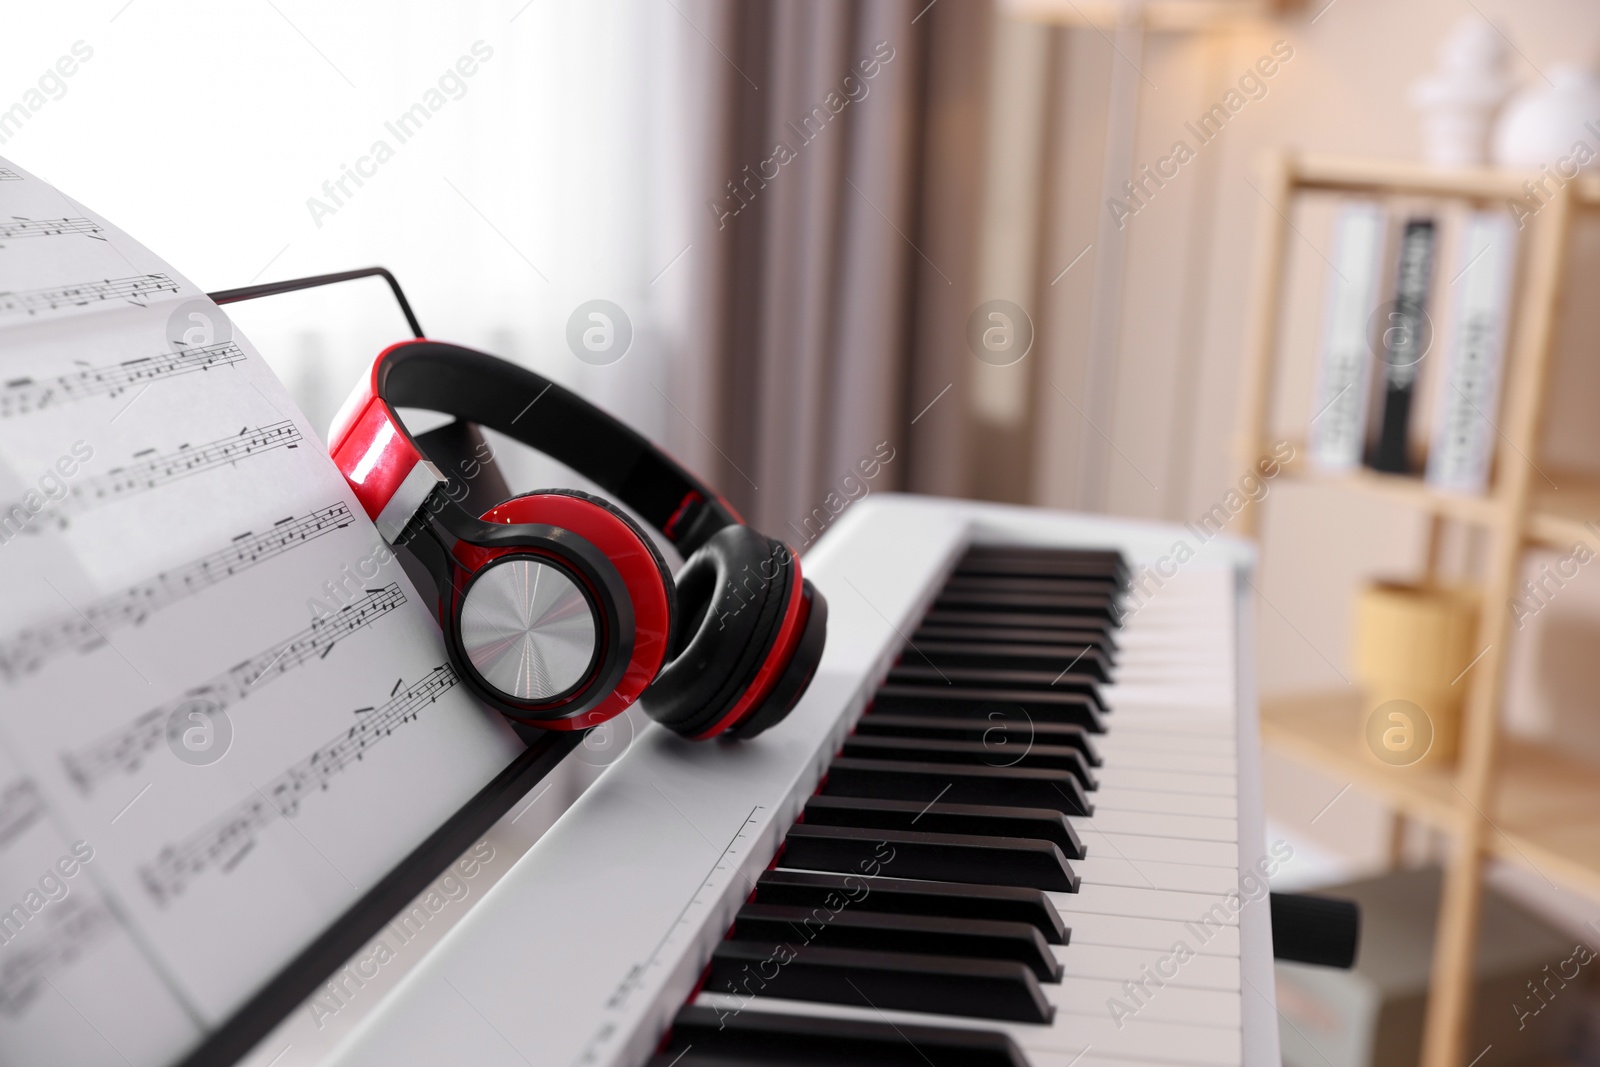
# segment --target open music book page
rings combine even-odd
[[[0,165],[0,355],[0,931],[0,1063],[169,1063],[219,1022],[510,761],[523,746],[458,684],[428,611],[280,383],[220,309],[177,272],[101,218],[2,158]]]

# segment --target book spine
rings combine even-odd
[[[1383,363],[1383,386],[1378,433],[1367,464],[1374,469],[1392,473],[1410,473],[1409,441],[1411,412],[1420,364],[1431,345],[1432,328],[1426,309],[1434,256],[1436,226],[1432,219],[1412,219],[1406,223],[1400,242],[1394,301],[1385,308],[1381,321],[1382,331],[1378,351]]]
[[[1460,288],[1451,321],[1446,386],[1440,393],[1426,476],[1429,483],[1451,491],[1481,493],[1487,488],[1497,431],[1492,420],[1496,417],[1510,303],[1511,279],[1515,255],[1516,233],[1510,219],[1497,212],[1477,212],[1468,218],[1460,254],[1463,263],[1455,285]]]
[[[1370,202],[1350,202],[1341,209],[1335,225],[1334,259],[1330,266],[1317,380],[1308,434],[1310,463],[1325,470],[1347,470],[1361,464],[1370,377],[1370,319],[1376,300],[1384,222],[1383,209]]]

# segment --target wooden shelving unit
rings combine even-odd
[[[1530,868],[1577,891],[1600,897],[1600,771],[1547,746],[1506,737],[1498,726],[1512,618],[1506,605],[1515,594],[1521,556],[1529,547],[1570,547],[1575,541],[1600,542],[1600,478],[1563,472],[1549,482],[1537,471],[1549,365],[1569,230],[1576,212],[1600,206],[1600,177],[1585,176],[1558,190],[1523,228],[1506,365],[1493,484],[1481,497],[1439,491],[1419,479],[1364,470],[1330,475],[1290,463],[1280,476],[1367,493],[1415,508],[1432,522],[1427,577],[1436,574],[1440,530],[1446,522],[1475,526],[1487,543],[1486,562],[1474,579],[1484,598],[1476,647],[1486,650],[1462,680],[1468,687],[1460,758],[1455,768],[1389,766],[1370,753],[1361,740],[1362,701],[1355,689],[1262,702],[1262,737],[1275,749],[1375,794],[1392,806],[1398,821],[1411,818],[1448,834],[1453,845],[1444,880],[1423,1047],[1423,1067],[1464,1067],[1480,1050],[1465,1047],[1472,1010],[1472,971],[1486,860],[1493,858]],[[1236,459],[1243,469],[1270,451],[1271,405],[1279,362],[1282,294],[1293,201],[1303,194],[1452,199],[1503,210],[1506,197],[1521,196],[1527,175],[1499,170],[1444,170],[1402,163],[1285,154],[1271,158],[1261,189],[1265,197],[1256,238],[1256,274]],[[1240,515],[1245,534],[1257,534],[1262,510],[1254,505]]]

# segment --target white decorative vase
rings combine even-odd
[[[1494,157],[1498,165],[1522,169],[1556,168],[1559,162],[1572,161],[1566,166],[1593,169],[1600,160],[1600,99],[1600,77],[1592,70],[1573,64],[1555,64],[1548,70],[1549,84],[1541,81],[1520,92],[1504,110],[1495,134]]]
[[[1429,163],[1440,166],[1480,166],[1487,162],[1487,144],[1495,111],[1513,88],[1505,69],[1507,43],[1485,19],[1470,15],[1457,22],[1439,48],[1439,70],[1413,84],[1410,95],[1411,104],[1422,114],[1424,157]]]

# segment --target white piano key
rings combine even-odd
[[[1096,772],[1102,788],[1116,788],[1231,797],[1236,795],[1236,778],[1230,775],[1191,773],[1174,770],[1147,770],[1108,764]]]
[[[1136,759],[1140,754],[1172,753],[1233,758],[1237,745],[1232,737],[1213,734],[1186,734],[1177,732],[1145,731],[1119,729],[1115,734],[1098,735],[1095,739],[1096,747],[1104,754],[1116,753],[1120,759],[1123,754]]]
[[[1076,893],[1048,892],[1048,896],[1070,927],[1072,923],[1069,914],[1087,913],[1176,920],[1180,922],[1197,922],[1216,905],[1223,902],[1222,895],[1174,890],[1082,884]],[[1229,916],[1224,921],[1224,925],[1236,925],[1236,917]]]
[[[1149,836],[1105,831],[1098,818],[1074,817],[1073,824],[1090,857],[1112,857],[1135,861],[1148,860],[1226,868],[1237,871],[1238,849],[1232,840],[1202,840],[1173,836]]]
[[[1094,816],[1068,816],[1069,823],[1078,831],[1090,830],[1105,833],[1118,833],[1231,843],[1238,841],[1237,818],[1224,816],[1204,816],[1187,813],[1180,814],[1157,812],[1118,810],[1097,804]]]
[[[1086,858],[1071,861],[1072,868],[1086,884],[1180,890],[1190,892],[1223,894],[1237,887],[1239,874],[1236,867],[1215,867],[1143,860],[1133,861],[1107,853],[1090,853]]]
[[[1237,799],[1232,796],[1210,796],[1131,789],[1102,787],[1089,795],[1096,812],[1104,811],[1135,811],[1178,815],[1189,814],[1220,818],[1237,818]]]
[[[1219,668],[1215,659],[1223,650],[1197,650],[1191,653],[1175,653],[1169,650],[1162,650],[1118,660],[1122,670],[1116,680],[1118,684],[1130,683],[1151,684],[1170,682],[1177,684],[1200,683],[1220,690],[1231,682],[1231,676],[1225,667]]]
[[[1149,945],[1138,947],[1084,943],[1075,929],[1071,944],[1052,946],[1055,955],[1062,965],[1065,976],[1111,980],[1119,983],[1139,977],[1141,967],[1169,952],[1181,941],[1192,950],[1197,939],[1179,925],[1176,932],[1164,941],[1155,940]],[[1238,956],[1196,952],[1181,967],[1178,974],[1169,984],[1204,989],[1240,991]]]
[[[1225,755],[1210,755],[1192,751],[1154,751],[1118,746],[1114,750],[1116,759],[1106,761],[1108,766],[1120,770],[1173,771],[1222,776],[1233,782],[1237,777],[1237,761],[1230,753]]]
[[[1048,1028],[1015,1026],[1007,1027],[1031,1059],[1036,1052],[1076,1054],[1087,1047],[1108,1057],[1152,1058],[1179,1064],[1232,1065],[1241,1062],[1241,1036],[1239,1027],[1185,1025],[1147,1019],[1142,1013],[1130,1019],[1124,1019],[1120,1028],[1107,1013],[1089,1015],[1058,1013],[1055,1025]]]
[[[1041,986],[1046,998],[1059,1012],[1078,1016],[1101,1017],[1113,1022],[1122,1013],[1111,1010],[1114,1003],[1128,1009],[1141,1021],[1228,1027],[1237,1028],[1240,1024],[1241,994],[1236,990],[1208,990],[1168,984],[1155,969],[1159,963],[1175,978],[1183,972],[1175,957],[1164,954],[1151,954],[1138,974],[1122,981],[1084,978],[1065,978],[1059,983],[1046,983]],[[1058,1014],[1057,1023],[1068,1029],[1072,1024]],[[1147,965],[1156,976],[1152,979],[1142,970]]]
[[[1035,1050],[1028,1054],[1028,1060],[1032,1067],[1185,1067],[1198,1062],[1192,1060],[1180,1061],[1121,1055],[1111,1056],[1102,1056],[1092,1047],[1086,1052],[1081,1051],[1073,1055],[1049,1050]]]
[[[1075,945],[1085,945],[1166,951],[1178,940],[1184,940],[1200,954],[1229,958],[1236,961],[1241,953],[1237,928],[1209,926],[1198,930],[1182,921],[1118,915],[1101,915],[1080,912],[1063,916],[1072,933],[1064,949],[1069,950]]]
[[[1109,709],[1106,720],[1107,732],[1158,733],[1223,737],[1231,739],[1236,736],[1236,724],[1225,716],[1219,714],[1200,716],[1190,712],[1173,711],[1170,704],[1163,703],[1150,709],[1127,706],[1108,693],[1104,699]]]

